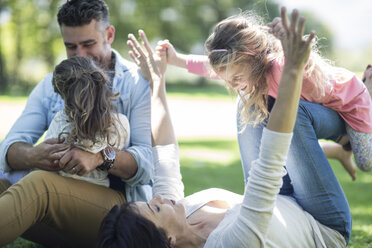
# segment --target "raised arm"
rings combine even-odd
[[[172,44],[168,40],[158,41],[158,45],[156,48],[157,51],[162,51],[166,48],[166,60],[168,64],[176,66],[182,68],[187,69],[189,73],[195,74],[203,77],[220,80],[221,79],[211,68],[209,62],[208,56],[204,55],[186,54],[182,54],[177,52]]]
[[[291,17],[291,22],[287,19],[286,9],[282,7],[281,14],[282,25],[278,28],[274,30],[271,30],[281,41],[285,58],[285,63],[278,91],[278,96],[270,115],[267,128],[273,131],[287,133],[292,132],[296,119],[299,100],[302,87],[303,70],[309,57],[311,48],[310,47],[311,42],[315,36],[313,32],[305,39],[303,39],[305,19],[301,17],[298,24],[298,11],[294,10]]]
[[[166,50],[158,50],[157,54],[154,53],[151,48],[144,32],[140,29],[139,34],[147,53],[145,53],[136,39],[131,33],[128,37],[129,39],[128,44],[132,50],[129,53],[132,58],[141,70],[141,74],[149,81],[152,93],[151,100],[151,125],[153,146],[162,145],[177,144],[177,142],[174,131],[169,112],[166,94],[165,76],[166,66]]]
[[[128,44],[131,49],[129,53],[133,60],[141,68],[141,73],[149,82],[152,90],[151,103],[151,122],[154,165],[155,171],[154,176],[153,195],[159,194],[167,198],[177,200],[183,198],[184,194],[184,188],[180,171],[179,156],[179,150],[178,145],[170,116],[166,95],[165,75],[166,67],[166,49],[157,49],[156,55],[152,50],[144,32],[140,29],[139,34],[146,51],[145,53],[133,35],[128,36],[129,39]]]

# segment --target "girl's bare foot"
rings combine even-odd
[[[352,157],[352,151],[347,151],[343,149],[342,145],[335,143],[319,141],[319,143],[323,150],[327,158],[337,159],[348,173],[351,177],[353,181],[356,180],[356,166],[354,161]]]

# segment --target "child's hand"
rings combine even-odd
[[[166,53],[167,63],[173,65],[177,65],[178,55],[174,47],[169,41],[170,40],[161,40],[163,41],[159,41],[156,48],[156,52],[159,56],[159,50],[162,51],[165,49]]]
[[[266,25],[270,28],[269,29],[268,32],[272,34],[277,38],[280,39],[279,35],[280,31],[282,31],[283,30],[282,21],[280,17],[275,17],[271,22]]]
[[[274,29],[271,30],[275,35],[281,42],[285,58],[285,64],[295,68],[302,68],[305,66],[310,54],[311,48],[311,43],[315,35],[312,31],[307,38],[303,38],[304,30],[305,18],[301,17],[298,22],[299,15],[297,10],[293,10],[291,17],[291,21],[289,21],[286,12],[286,8],[282,6],[281,13],[281,25],[277,24]]]

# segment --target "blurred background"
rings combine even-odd
[[[310,1],[302,0],[195,0],[108,0],[108,4],[111,12],[111,22],[116,28],[116,37],[113,47],[122,53],[127,58],[126,38],[128,33],[136,33],[139,28],[144,29],[153,44],[162,39],[168,38],[180,52],[204,54],[204,43],[214,25],[225,17],[247,10],[255,10],[268,21],[279,15],[279,6],[284,5],[290,9],[294,7],[299,8],[301,12],[307,19],[307,31],[315,30],[320,38],[321,48],[324,56],[335,61],[336,65],[342,66],[358,73],[362,72],[372,56],[372,32],[368,32],[367,24],[370,23],[370,10],[372,10],[372,0],[356,0],[352,1],[344,0],[314,0]],[[59,7],[65,0],[0,0],[0,94],[15,95],[27,95],[32,88],[65,57],[65,52],[56,18],[56,14]],[[169,68],[168,82],[174,82],[193,83],[201,86],[209,82],[204,79],[196,77],[191,77],[185,72],[180,72],[175,68]]]
[[[204,54],[204,42],[215,24],[226,17],[247,10],[255,10],[268,22],[278,15],[280,6],[287,6],[290,12],[293,8],[298,8],[303,16],[307,17],[306,32],[315,30],[320,40],[321,51],[325,57],[334,61],[336,65],[347,68],[361,76],[367,64],[372,64],[372,35],[371,26],[372,0],[176,0],[106,0],[110,9],[111,23],[116,27],[116,36],[113,47],[128,59],[126,42],[128,33],[137,34],[138,29],[144,29],[154,47],[158,40],[169,39],[179,52],[187,53]],[[219,187],[243,194],[244,183],[236,137],[235,116],[235,96],[229,95],[222,82],[209,80],[187,73],[187,71],[170,66],[167,71],[167,89],[172,117],[181,152],[181,170],[186,188],[186,195],[210,187]],[[55,65],[66,57],[64,48],[56,18],[58,8],[66,0],[0,0],[0,115],[3,119],[0,123],[0,140],[4,138],[13,123],[21,113],[26,103],[26,97],[35,85],[48,73],[53,71]],[[372,247],[372,173],[358,173],[358,179],[353,183],[338,161],[329,160],[348,198],[353,217],[353,233],[348,248]],[[42,247],[17,238],[17,241],[5,247]]]

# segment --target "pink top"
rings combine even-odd
[[[334,78],[330,80],[332,87],[327,87],[325,90],[325,95],[321,97],[318,92],[314,91],[314,86],[311,78],[304,77],[303,82],[303,87],[301,95],[301,99],[307,100],[307,101],[319,103],[338,112],[343,119],[356,131],[367,133],[372,133],[372,105],[371,98],[368,91],[362,81],[356,77],[354,73],[342,68],[336,68],[336,72],[333,74]],[[187,62],[187,68],[189,72],[210,78],[219,79],[218,75],[210,68],[207,56],[191,56],[191,54]],[[274,61],[268,81],[269,87],[269,95],[275,98],[277,97],[278,89],[279,84],[284,64],[284,56]]]

